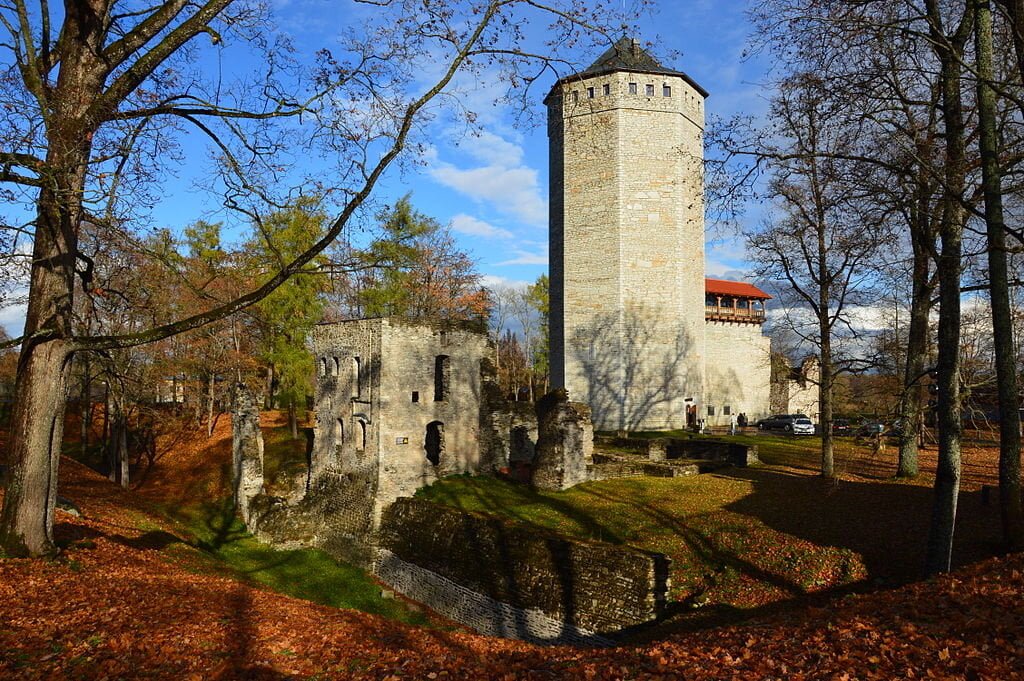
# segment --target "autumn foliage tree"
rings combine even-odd
[[[32,250],[27,311],[21,345],[8,454],[10,466],[0,520],[0,548],[13,555],[41,555],[55,552],[52,529],[64,412],[71,364],[76,352],[111,350],[156,342],[227,317],[263,299],[335,241],[371,195],[379,178],[416,140],[431,108],[459,72],[488,68],[502,71],[499,82],[530,83],[555,61],[525,47],[525,29],[540,22],[551,37],[547,46],[578,50],[580,38],[609,44],[601,13],[570,0],[467,0],[461,3],[369,2],[358,20],[340,28],[341,50],[320,50],[316,63],[304,67],[287,42],[271,36],[267,3],[244,0],[77,0],[52,13],[48,1],[11,0],[0,5],[4,78],[0,80],[0,182],[9,199],[20,202],[27,219],[11,228],[31,235]],[[233,298],[126,332],[94,335],[80,332],[73,323],[76,297],[93,294],[89,261],[79,247],[85,222],[96,225],[98,235],[119,231],[138,236],[150,222],[149,208],[161,195],[160,180],[192,156],[178,153],[185,134],[208,141],[211,152],[210,175],[202,185],[220,194],[222,204],[242,222],[280,210],[297,186],[322,186],[337,198],[337,215],[308,247]],[[239,52],[261,64],[258,73],[223,70]],[[328,160],[328,168],[310,168],[307,160],[315,153]],[[426,78],[421,65],[428,53],[435,67]]]

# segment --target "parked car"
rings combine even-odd
[[[795,418],[795,415],[782,414],[780,415],[773,415],[760,420],[756,424],[759,430],[774,430],[783,429],[787,426],[792,424],[792,422]]]
[[[785,414],[781,415],[774,415],[758,421],[757,424],[759,430],[781,430],[788,433],[793,433],[797,431],[796,425],[799,421],[801,434],[805,434],[807,424],[810,424],[810,433],[813,434],[814,430],[813,424],[807,416],[796,414]]]
[[[848,419],[840,418],[835,418],[832,423],[832,430],[833,434],[842,435],[847,435],[852,431],[852,427]]]
[[[789,431],[796,435],[813,435],[815,432],[815,427],[812,421],[807,416],[797,416],[791,425]]]

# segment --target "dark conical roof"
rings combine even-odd
[[[554,85],[574,79],[586,78],[592,76],[621,71],[668,75],[680,77],[692,86],[704,97],[708,96],[708,92],[689,76],[683,72],[665,67],[647,51],[641,45],[637,39],[624,36],[619,39],[603,53],[585,70],[576,74],[562,78]]]
[[[640,45],[639,41],[634,38],[623,36],[610,47],[589,67],[579,75],[587,75],[617,71],[637,71],[651,73],[661,73],[673,75],[682,75],[678,72],[664,67]]]

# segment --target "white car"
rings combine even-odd
[[[792,433],[795,435],[813,435],[815,431],[815,427],[813,423],[809,418],[801,416],[795,419],[792,424]]]

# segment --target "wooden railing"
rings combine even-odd
[[[706,305],[706,320],[730,321],[750,323],[763,323],[765,319],[765,312],[763,309],[743,308],[735,308],[722,306]]]

